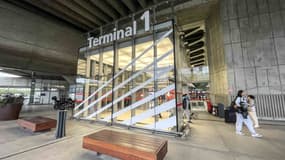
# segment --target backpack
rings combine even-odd
[[[184,110],[187,108],[187,100],[185,96],[183,99],[182,105]]]
[[[236,104],[235,102],[237,98],[236,96],[233,101],[232,101],[230,105],[230,109],[231,111],[235,111],[236,113],[237,109],[236,106],[235,108]]]

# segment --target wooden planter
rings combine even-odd
[[[19,114],[21,110],[23,104],[21,103],[15,103],[11,104],[12,103],[8,104],[3,105],[5,106],[0,106],[0,121],[11,120],[15,120],[19,118]]]

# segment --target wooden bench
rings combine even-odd
[[[55,128],[56,126],[57,121],[53,119],[39,116],[35,117],[30,117],[18,119],[17,122],[21,127],[29,129],[33,132],[48,130],[52,129],[50,128]]]
[[[163,140],[158,138],[154,138],[146,136],[139,134],[131,134],[120,132],[109,130],[102,130],[95,133],[88,135],[83,138],[83,148],[95,151],[100,154],[104,154],[108,155],[125,160],[163,160],[167,152],[167,140]]]

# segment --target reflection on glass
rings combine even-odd
[[[91,94],[108,81],[112,78],[113,74],[113,51],[106,51],[99,54],[94,55],[90,56],[90,58],[93,62],[93,66],[91,72],[91,77],[89,81],[90,91],[89,95]],[[112,109],[111,110],[112,96],[112,83],[110,83],[96,94],[96,95],[89,100],[89,103],[93,102],[100,98],[100,97],[104,96],[104,98],[96,103],[96,104],[92,105],[89,110],[90,114],[94,113],[102,108],[108,108],[99,114],[94,115],[96,116],[89,117],[91,118],[99,120],[103,120],[107,117],[111,115]]]
[[[77,73],[78,75],[82,75],[85,76],[86,72],[85,74],[86,68],[86,60],[80,59],[78,61],[77,69]]]
[[[121,111],[132,104],[132,100],[130,95],[127,95],[131,89],[132,87],[131,83],[130,82],[118,88],[119,89],[114,92],[114,99],[118,99],[117,100],[114,105],[114,113]],[[117,73],[122,70],[131,62],[132,58],[132,47],[130,46],[126,47],[122,47],[126,45],[124,43],[120,44],[119,43],[118,54],[118,58],[117,56],[118,62],[118,66],[116,72]],[[132,66],[128,66],[116,80],[115,82],[115,86],[117,86],[129,79],[132,74]],[[117,116],[115,116],[114,121],[118,123],[119,123],[131,117],[131,111],[127,111]]]
[[[158,59],[164,56],[166,57],[162,60],[157,62],[157,69],[156,74],[165,73],[158,78],[156,82],[157,88],[157,92],[160,91],[169,86],[173,86],[174,84],[174,60],[173,49],[173,45],[170,39],[168,38],[164,38],[161,42],[157,44],[157,57]],[[155,110],[158,114],[156,118],[157,129],[169,131],[175,131],[176,122],[175,111],[176,103],[174,93],[174,88],[164,93],[163,94],[158,96],[156,100],[157,106]],[[166,129],[164,126],[167,122],[169,124],[173,123],[173,125],[169,125]],[[170,50],[171,54],[167,54]]]
[[[132,112],[133,112],[132,117],[130,121],[130,125],[133,125],[139,127],[143,127],[147,125],[150,125],[155,123],[155,121],[154,117],[150,115],[146,116],[145,117],[146,111],[147,111],[152,108],[153,108],[153,100],[146,100],[146,97],[150,96],[153,98],[154,95],[149,92],[153,89],[154,85],[153,80],[150,80],[154,78],[153,65],[150,65],[153,63],[154,53],[153,48],[148,51],[146,49],[153,45],[153,41],[149,37],[149,41],[139,44],[138,43],[135,47],[136,57],[141,56],[139,55],[144,54],[136,61],[135,66],[136,71],[143,71],[142,74],[134,79],[133,83],[133,87],[139,87],[140,89],[136,91],[133,95],[133,100],[137,102],[145,102],[140,105],[137,106]],[[145,84],[146,81],[151,81],[149,82]],[[146,69],[147,66],[152,66],[147,68]],[[153,127],[150,128],[153,129]]]
[[[121,42],[111,47],[101,48],[93,55],[86,58],[90,60],[90,76],[88,84],[88,95],[97,92],[86,104],[90,107],[87,111],[88,112],[87,119],[95,119],[109,122],[113,119],[113,122],[125,125],[165,131],[175,131],[176,125],[176,106],[174,78],[174,61],[173,44],[171,39],[172,33],[168,31],[158,31],[155,41],[164,36],[155,46],[152,34],[150,35],[134,39],[135,44],[133,45],[132,41],[127,41]]]

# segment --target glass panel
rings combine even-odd
[[[77,72],[78,76],[79,75],[85,76],[86,74],[86,60],[82,59],[78,59]]]
[[[123,72],[116,78],[115,83],[115,87],[120,86],[122,87],[118,87],[114,92],[114,101],[115,99],[114,106],[114,114],[115,112],[114,118],[114,122],[119,123],[120,123],[127,119],[130,119],[131,115],[131,111],[124,111],[126,107],[127,109],[132,103],[132,99],[130,94],[129,94],[132,88],[132,84],[129,80],[132,74],[132,65],[126,68],[125,67],[131,62],[132,58],[132,49],[131,42],[129,41],[127,42],[121,43],[118,45],[118,49],[117,56],[115,57],[117,61],[116,62],[117,66],[116,69],[116,73]],[[129,81],[129,82],[123,85],[124,81]],[[123,68],[124,69],[126,70],[122,72]]]
[[[176,43],[175,45],[176,53],[178,53],[180,54],[176,54],[176,74],[177,72],[176,79],[176,86],[177,94],[176,92],[177,100],[176,98],[178,109],[177,107],[178,114],[177,112],[178,120],[178,130],[181,130],[182,126],[184,122],[183,115],[182,100],[183,94],[187,94],[189,92],[187,84],[188,83],[192,82],[191,81],[189,74],[186,74],[189,72],[189,68],[187,63],[186,50],[183,45],[183,41],[177,32],[175,35],[176,35],[175,39]]]
[[[99,54],[95,54],[97,55],[93,55],[90,57],[91,61],[90,79],[89,82],[89,95],[90,95],[97,90],[99,85],[100,85],[99,70],[100,69],[99,66],[100,65],[99,60],[100,62],[99,57],[100,57]],[[93,106],[88,110],[90,114],[97,110],[98,106],[101,106],[101,103],[98,104]],[[94,101],[98,98],[98,93],[97,95],[92,97],[89,101],[89,103],[93,102]],[[97,116],[96,118],[98,118]]]
[[[88,52],[86,64],[85,74],[87,78],[85,82],[88,87],[85,87],[86,98],[90,95],[94,95],[84,102],[90,109],[84,108],[82,112],[88,111],[87,115],[83,115],[88,119],[96,119],[110,122],[113,117],[113,122],[142,128],[169,131],[176,131],[176,106],[174,78],[174,63],[172,21],[165,22],[154,26],[153,22],[153,11],[150,9],[150,30],[146,31],[148,27],[146,17],[140,19],[145,12],[137,13],[134,18],[127,17],[119,21],[116,28],[113,24],[101,29],[101,33],[106,35],[113,34],[117,40],[113,42],[113,46],[109,47],[107,43],[96,46]],[[160,41],[156,46],[152,46],[154,42],[153,38]],[[101,35],[92,32],[93,36],[97,37]],[[167,19],[161,18],[162,22]],[[115,75],[114,80],[111,78]]]
[[[114,55],[112,49],[111,51],[109,47],[105,47],[107,48],[101,49],[100,54],[89,56],[92,61],[91,77],[89,83],[90,88],[89,89],[90,91],[89,96],[93,93],[99,88],[106,83],[112,78],[113,74],[113,59]],[[91,105],[91,106],[88,111],[89,111],[88,115],[90,115],[101,109],[105,108],[103,112],[100,112],[100,113],[90,117],[91,119],[102,120],[104,121],[105,118],[111,115],[112,111],[112,83],[109,83],[94,96],[89,99],[89,104],[96,101],[103,96],[104,98],[96,103],[97,104]]]
[[[82,102],[84,97],[83,98],[84,88],[83,84],[78,84],[76,85],[75,98],[75,102],[77,105]]]
[[[134,92],[133,96],[133,100],[137,103],[140,102],[140,105],[137,105],[135,109],[133,109],[133,113],[131,121],[131,124],[137,127],[144,127],[155,123],[154,118],[152,110],[154,106],[153,96],[153,83],[154,79],[153,68],[153,61],[154,53],[153,48],[147,50],[149,47],[153,45],[153,41],[152,36],[147,36],[147,37],[136,39],[136,43],[135,50],[136,57],[142,55],[135,63],[134,65],[135,69],[135,73],[141,72],[139,76],[138,76],[134,79],[133,88],[139,88],[138,90]],[[154,127],[150,127],[149,129],[154,129]],[[148,98],[151,97],[151,99]]]
[[[156,70],[155,72],[157,76],[157,81],[155,82],[156,88],[156,93],[163,92],[160,94],[156,95],[157,97],[156,101],[157,105],[155,109],[155,114],[157,115],[156,120],[156,129],[158,130],[169,131],[176,131],[176,103],[174,93],[173,95],[174,89],[174,58],[172,38],[172,32],[170,35],[162,39],[157,45],[157,59]],[[157,34],[157,39],[158,39],[167,33],[167,31],[165,31]]]
[[[132,17],[126,17],[118,22],[117,33],[117,42],[115,58],[115,73],[120,75],[115,79],[114,84],[114,94],[113,111],[114,109],[113,122],[116,123],[123,123],[126,119],[130,119],[131,115],[131,111],[129,109],[133,101],[131,97],[132,82],[131,77],[133,73],[133,69],[132,65],[127,66],[132,60],[133,54],[132,45],[132,41],[127,40],[130,39],[133,32],[134,34]],[[131,27],[132,29],[129,28]]]

